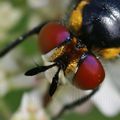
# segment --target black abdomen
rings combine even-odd
[[[83,15],[83,19],[82,34],[81,36],[83,40],[88,46],[103,47],[107,48],[108,47],[120,47],[120,0],[93,0],[84,8]]]

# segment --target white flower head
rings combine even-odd
[[[107,116],[114,116],[120,113],[120,95],[116,88],[115,89],[115,85],[114,87],[109,80],[109,78],[106,78],[100,89],[92,99],[93,100],[95,104],[102,113]]]
[[[29,17],[28,29],[31,29],[35,27],[44,21],[40,18],[41,17],[36,14],[32,14],[30,18]]]
[[[120,62],[118,58],[117,60],[111,61],[104,61],[105,71],[106,69],[106,75],[105,79],[100,88],[100,89],[92,99],[94,102],[96,106],[103,114],[110,117],[113,116],[118,115],[120,112],[120,85],[119,83],[120,79],[120,70],[119,72],[120,66]]]
[[[19,9],[15,9],[9,2],[4,2],[0,4],[0,19],[1,17],[0,22],[0,29],[3,29],[1,30],[5,29],[9,29],[10,28],[20,19],[21,15],[21,11]]]
[[[21,17],[21,15],[22,15],[20,10],[19,9],[15,9],[10,3],[11,2],[1,2],[0,5],[0,40],[2,40],[5,35],[5,33],[4,32],[8,30],[14,26]]]
[[[42,106],[40,101],[38,93],[34,91],[35,92],[29,93],[25,93],[23,96],[22,101],[20,107],[16,113],[12,116],[11,120],[32,120],[30,119],[35,120],[49,120],[49,118],[47,114],[46,115],[45,111]]]
[[[27,0],[28,4],[31,8],[40,8],[46,6],[48,4],[49,0]]]

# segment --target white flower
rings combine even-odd
[[[30,119],[35,120],[49,120],[49,118],[47,114],[45,112],[45,110],[44,110],[40,101],[42,101],[38,98],[40,98],[39,95],[39,93],[38,93],[36,91],[29,93],[25,93],[23,96],[21,104],[19,108],[16,113],[12,116],[11,120],[32,120]]]
[[[82,90],[78,89],[74,86],[73,85],[68,83],[69,84],[59,86],[57,90],[53,96],[53,98],[48,108],[48,111],[49,109],[51,115],[54,116],[56,116],[60,111],[66,104],[70,104],[75,101],[79,99],[84,96],[85,96],[84,92]],[[80,106],[78,105],[79,106],[72,109],[70,109],[70,110],[81,113],[85,113],[88,112],[91,107],[92,104],[89,102],[91,101],[87,102],[84,104]],[[56,109],[53,109],[54,108]]]
[[[8,92],[10,87],[10,82],[9,84],[10,81],[8,79],[8,73],[13,71],[18,68],[17,67],[17,66],[12,56],[12,54],[10,54],[4,58],[0,60],[0,95],[3,96]]]
[[[1,2],[0,5],[0,40],[2,40],[5,36],[6,35],[5,32],[14,26],[21,17],[21,15],[22,15],[20,10],[18,9],[13,8],[13,6],[8,2]]]
[[[1,28],[0,29],[7,29],[11,28],[15,23],[16,25],[16,21],[20,19],[21,15],[21,11],[17,9],[13,8],[13,6],[8,2],[4,2],[0,4],[0,19],[1,17],[0,22],[0,26]]]
[[[59,18],[57,17],[61,17],[61,15],[66,11],[64,10],[68,7],[67,6],[70,2],[70,0],[65,1],[53,0],[43,0],[45,1],[41,0],[27,0],[27,2],[30,7],[38,10],[37,12],[33,12],[31,13],[31,17],[29,19],[28,28],[30,28],[30,29],[40,24],[41,23],[43,23],[47,21],[53,19],[51,20],[55,19],[56,21],[56,17]]]
[[[46,6],[49,2],[49,0],[27,0],[28,4],[31,8],[39,8],[40,9],[42,7]]]
[[[29,19],[28,28],[29,29],[31,29],[35,27],[44,21],[40,18],[41,17],[36,14],[32,14]]]
[[[120,63],[119,58],[118,60],[110,61],[108,61],[104,62],[104,66],[106,67],[105,72],[106,70],[106,77],[102,85],[101,85],[100,89],[92,99],[93,100],[95,104],[102,113],[107,116],[114,116],[120,113]]]
[[[9,91],[7,90],[15,89],[24,88],[28,88],[32,87],[37,86],[39,81],[36,80],[35,77],[27,77],[24,75],[24,71],[20,72],[19,73],[20,68],[18,67],[20,66],[17,62],[14,55],[17,55],[15,54],[19,55],[16,51],[14,52],[12,52],[5,56],[4,58],[0,59],[0,95],[2,95],[2,96],[6,94]]]

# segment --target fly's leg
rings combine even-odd
[[[41,24],[29,31],[25,33],[19,37],[15,40],[14,40],[6,46],[1,50],[0,51],[0,58],[4,56],[14,48],[20,44],[24,41],[28,39],[27,38],[33,35],[38,34],[41,29],[47,22],[46,22],[42,24]]]
[[[60,118],[61,115],[66,111],[81,105],[87,101],[97,92],[99,88],[97,88],[92,91],[92,92],[85,96],[69,104],[64,105],[63,107],[57,115],[52,118],[52,120],[58,120],[56,119]]]

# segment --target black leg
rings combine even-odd
[[[29,37],[33,35],[38,33],[40,30],[47,22],[43,23],[45,24],[41,24],[33,29],[22,35],[15,40],[9,44],[4,48],[1,50],[0,51],[0,58],[4,56],[5,55],[14,48],[18,45],[24,41]]]
[[[69,104],[66,104],[60,111],[57,115],[52,118],[52,120],[58,120],[56,119],[60,118],[61,115],[67,110],[69,110],[84,103],[88,100],[97,92],[99,88],[97,88],[92,91],[92,92],[85,96]]]

